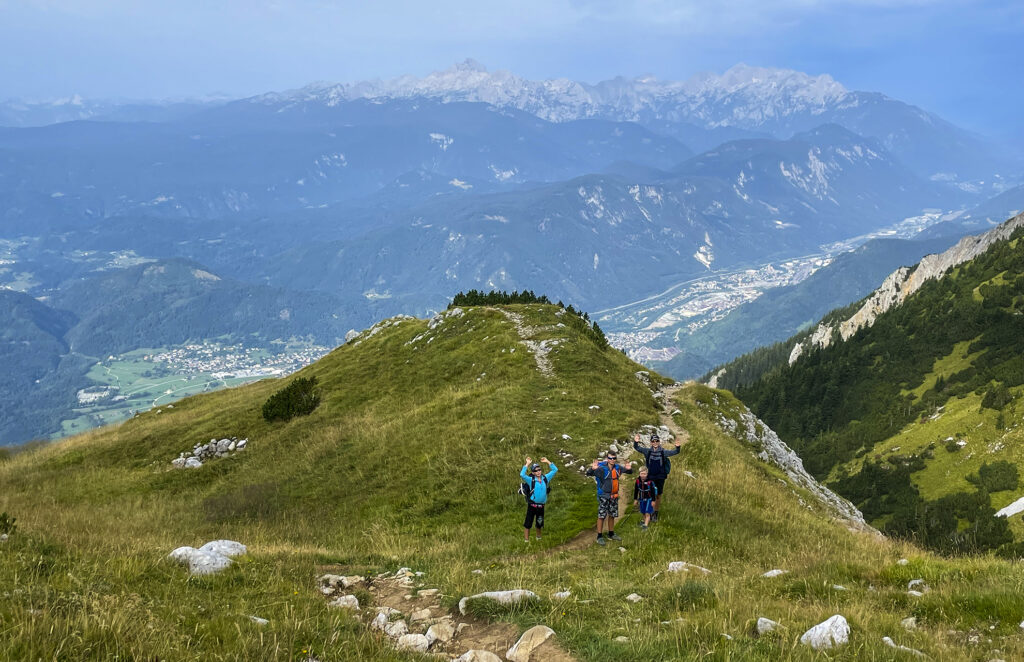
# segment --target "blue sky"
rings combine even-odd
[[[493,69],[503,68],[531,78],[568,77],[592,82],[613,76],[651,74],[671,80],[703,71],[721,71],[738,62],[830,74],[850,88],[879,91],[918,105],[978,132],[1024,138],[1024,3],[1020,0],[520,0],[516,2],[265,0],[0,0],[0,98],[56,98],[76,93],[89,97],[156,98],[197,96],[218,93],[240,96],[296,87],[315,80],[343,81],[411,74],[421,75],[471,57]]]

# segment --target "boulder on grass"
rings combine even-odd
[[[531,662],[531,656],[534,650],[543,644],[555,632],[550,628],[543,625],[537,625],[527,630],[513,646],[506,652],[506,659],[510,662]]]
[[[526,600],[538,599],[537,595],[531,591],[523,589],[515,589],[513,590],[484,592],[475,595],[462,598],[459,603],[459,609],[461,614],[466,615],[466,605],[470,600],[485,599],[494,601],[503,604],[514,604]]]
[[[801,636],[800,642],[817,650],[827,649],[848,643],[850,628],[845,618],[838,614],[811,628]]]

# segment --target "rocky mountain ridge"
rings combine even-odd
[[[794,344],[789,357],[789,364],[793,365],[806,351],[816,348],[825,348],[837,340],[846,341],[862,328],[871,326],[879,315],[900,304],[930,280],[941,278],[951,268],[973,259],[985,252],[993,243],[1007,239],[1018,228],[1024,226],[1024,214],[1021,214],[982,234],[966,237],[945,252],[926,256],[916,267],[901,267],[888,276],[883,282],[864,302],[852,316],[839,322],[829,321],[820,323],[808,338]]]

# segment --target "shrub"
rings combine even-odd
[[[287,421],[297,416],[310,414],[320,404],[320,392],[316,389],[317,381],[316,377],[305,378],[301,377],[296,379],[270,397],[263,406],[262,411],[263,416],[267,421],[282,420]]]
[[[966,480],[988,492],[996,492],[1016,489],[1019,479],[1018,469],[1016,465],[1002,460],[991,463],[984,463],[980,468],[977,474],[968,475]]]

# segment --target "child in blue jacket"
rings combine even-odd
[[[547,474],[543,474],[541,464],[531,464],[531,457],[525,457],[525,463],[520,472],[520,476],[527,488],[527,510],[524,525],[524,540],[529,543],[530,530],[532,526],[536,526],[536,539],[541,540],[541,534],[544,523],[544,509],[548,496],[548,484],[557,472],[557,467],[545,457],[541,457],[541,462],[546,463],[550,470]]]

